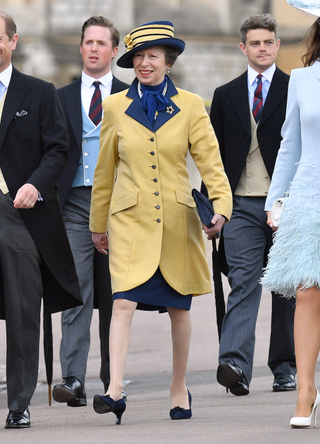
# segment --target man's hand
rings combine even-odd
[[[37,202],[39,193],[38,192],[34,185],[27,183],[26,183],[18,190],[14,200],[13,203],[15,208],[22,209],[32,209]]]
[[[105,233],[92,233],[92,239],[95,245],[95,246],[100,253],[107,255],[108,253],[108,235]]]
[[[212,219],[210,223],[214,226],[210,228],[209,228],[202,224],[202,227],[204,231],[208,236],[207,238],[210,240],[214,238],[217,238],[217,235],[221,230],[225,222],[225,217],[219,214],[215,214]]]

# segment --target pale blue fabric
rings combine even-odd
[[[268,264],[261,283],[268,289],[282,294],[287,297],[295,296],[298,287],[302,286],[306,288],[316,285],[320,289],[320,105],[320,62],[317,62],[310,67],[293,70],[290,78],[286,119],[282,131],[283,140],[279,151],[271,184],[266,203],[266,209],[270,210],[274,201],[278,198],[289,194],[280,219],[280,224],[274,238],[274,244],[270,251]]]
[[[86,113],[82,106],[82,124],[83,128],[82,135],[82,155],[79,161],[79,165],[76,171],[72,185],[72,187],[87,186],[92,186],[93,182],[94,171],[96,166],[99,149],[99,140],[100,134],[101,122],[96,127]]]
[[[1,100],[6,90],[6,88],[4,84],[0,81],[0,100]]]
[[[287,0],[287,3],[295,7],[300,7],[308,9],[320,8],[320,3],[319,1],[305,0]]]

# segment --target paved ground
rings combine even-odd
[[[212,444],[284,444],[318,444],[320,440],[320,428],[304,430],[289,429],[289,421],[294,411],[297,392],[273,393],[271,389],[273,379],[270,370],[266,367],[270,330],[270,297],[268,293],[263,293],[257,326],[256,347],[253,378],[248,396],[238,397],[228,394],[216,381],[215,375],[218,359],[218,340],[215,323],[214,295],[206,295],[194,299],[192,308],[193,332],[187,379],[188,386],[193,396],[193,418],[186,421],[171,421],[168,414],[170,409],[169,390],[171,363],[170,325],[167,315],[139,312],[135,314],[126,371],[128,402],[121,427],[116,425],[114,414],[98,415],[92,410],[92,398],[95,393],[103,394],[102,384],[99,380],[99,349],[97,315],[95,310],[92,325],[92,338],[88,366],[86,386],[89,406],[82,408],[71,408],[53,401],[52,407],[48,407],[43,354],[40,359],[39,384],[30,406],[32,427],[24,430],[7,430],[3,428],[7,414],[5,385],[0,386],[0,444],[66,444],[97,443],[120,444],[127,442],[131,444]],[[54,337],[54,381],[59,383],[61,376],[59,361],[60,315],[53,315]],[[4,379],[5,359],[5,333],[4,322],[0,322],[0,379]],[[320,366],[317,372],[317,380],[320,387]],[[208,242],[208,254],[211,247]],[[226,292],[228,286],[224,281]]]
[[[182,443],[199,443],[270,444],[320,443],[320,428],[309,430],[291,430],[288,425],[294,410],[296,392],[279,394],[271,392],[272,376],[266,365],[269,335],[270,313],[270,296],[264,292],[258,319],[254,373],[249,396],[236,397],[228,393],[216,382],[215,375],[217,364],[218,342],[216,330],[213,295],[208,295],[196,298],[192,306],[193,333],[187,381],[193,397],[193,418],[188,421],[170,421],[168,414],[170,407],[168,387],[170,382],[171,360],[170,333],[168,316],[151,313],[137,312],[134,319],[126,374],[128,399],[122,425],[116,427],[114,414],[98,415],[92,410],[92,398],[95,393],[102,393],[102,385],[98,378],[99,368],[99,354],[97,324],[97,313],[94,314],[92,329],[92,344],[90,352],[86,385],[88,397],[88,406],[84,408],[72,408],[53,402],[52,406],[48,407],[43,356],[40,363],[39,384],[31,405],[32,428],[23,430],[6,430],[2,428],[7,414],[5,389],[0,390],[0,444],[98,443],[120,444],[127,441],[133,444]],[[60,371],[58,354],[60,334],[59,315],[55,315],[53,319],[54,327],[54,381],[60,381]],[[0,369],[4,370],[5,340],[4,323],[0,322]],[[320,383],[320,367],[316,376]]]

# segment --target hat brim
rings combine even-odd
[[[315,16],[320,17],[320,8],[312,8],[314,9],[300,7],[298,6],[293,6],[296,8],[304,12]]]
[[[133,57],[136,52],[145,49],[156,46],[167,46],[175,49],[179,52],[179,56],[184,50],[185,48],[185,42],[179,39],[175,38],[161,38],[163,39],[158,39],[146,42],[136,47],[122,55],[117,61],[117,66],[124,68],[133,68]]]

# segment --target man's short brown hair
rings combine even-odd
[[[9,39],[9,41],[11,41],[13,36],[17,33],[17,28],[15,23],[12,17],[7,13],[3,11],[0,11],[0,17],[4,17],[3,18],[5,22],[5,31]]]
[[[242,42],[245,46],[247,38],[247,34],[249,30],[261,29],[265,29],[271,32],[275,32],[274,33],[277,40],[277,21],[269,14],[258,14],[251,17],[244,22],[240,28],[240,34]]]
[[[120,36],[119,32],[112,22],[108,19],[102,16],[93,16],[84,22],[82,29],[81,39],[80,46],[82,45],[84,38],[85,31],[88,27],[93,26],[99,26],[107,28],[109,28],[111,36],[112,46],[114,48],[119,46]]]

